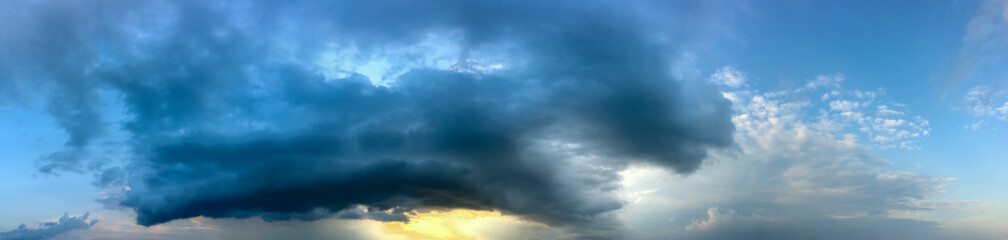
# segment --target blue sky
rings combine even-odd
[[[559,238],[664,239],[812,238],[817,239],[995,239],[1008,233],[1008,174],[1008,38],[1008,1],[936,1],[657,2],[538,2],[450,1],[441,3],[393,1],[384,4],[295,2],[284,4],[253,2],[84,2],[16,1],[0,13],[0,71],[0,239],[424,239],[555,239]]]
[[[1005,149],[999,147],[1005,145],[1004,130],[995,124],[986,126],[980,131],[963,130],[964,126],[987,120],[973,115],[960,97],[977,85],[998,85],[1004,83],[1005,75],[1000,62],[991,62],[963,80],[945,79],[957,64],[956,53],[962,48],[968,48],[962,36],[973,15],[986,6],[968,2],[902,4],[891,2],[872,4],[839,4],[825,7],[829,11],[807,11],[811,6],[796,4],[785,6],[757,6],[766,12],[753,17],[754,27],[741,27],[739,35],[748,37],[733,44],[725,44],[736,53],[725,57],[742,69],[748,69],[760,77],[760,86],[776,87],[784,79],[798,79],[820,73],[840,73],[847,76],[844,86],[866,90],[883,88],[889,98],[908,105],[913,112],[926,118],[932,125],[933,135],[922,141],[916,151],[879,151],[879,154],[895,161],[900,168],[944,176],[956,176],[965,185],[982,185],[986,183],[1005,183],[1005,178],[996,170],[1004,166]],[[997,51],[989,50],[995,59],[1002,58]],[[982,190],[976,188],[972,194],[984,194]],[[921,164],[920,169],[914,169],[914,164]],[[784,41],[787,39],[802,39],[798,41]],[[739,46],[737,51],[731,45]],[[750,32],[742,28],[755,30]]]

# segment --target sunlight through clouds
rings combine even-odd
[[[0,11],[0,240],[273,239],[342,240],[401,239],[755,239],[999,239],[1007,233],[1008,170],[1008,67],[1008,0],[907,2],[680,1],[388,0],[372,1],[10,0]]]

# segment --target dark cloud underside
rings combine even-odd
[[[135,209],[140,225],[151,225],[194,216],[222,217],[309,218],[320,209],[333,213],[359,205],[396,212],[428,207],[494,209],[559,226],[584,226],[603,221],[605,214],[622,206],[610,193],[619,170],[629,163],[652,164],[685,174],[695,171],[706,156],[706,148],[732,145],[731,104],[711,87],[670,78],[668,57],[676,54],[661,25],[636,17],[646,6],[629,7],[610,2],[522,1],[422,1],[305,3],[221,3],[197,1],[135,3],[110,2],[63,4],[80,12],[69,16],[62,8],[37,8],[38,15],[4,17],[5,22],[42,24],[25,30],[26,37],[2,36],[2,55],[17,57],[0,61],[0,69],[25,69],[14,62],[61,62],[42,66],[56,75],[47,78],[53,95],[48,109],[70,136],[67,148],[84,149],[104,128],[96,107],[97,91],[116,91],[130,118],[120,126],[129,133],[135,156],[120,173],[131,188],[120,205]],[[344,49],[354,48],[363,61],[422,44],[426,37],[449,32],[461,34],[452,42],[463,49],[452,69],[412,64],[433,53],[406,54],[389,64],[405,70],[387,86],[376,86],[360,73],[327,78],[313,62],[336,42]],[[14,50],[5,47],[52,35],[55,30],[65,32],[58,49]],[[501,70],[481,71],[479,53],[504,49],[507,53]],[[28,79],[29,75],[0,75],[6,79]],[[18,3],[30,9],[34,3]]]

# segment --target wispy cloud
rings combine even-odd
[[[954,87],[971,79],[977,71],[985,66],[989,61],[1005,56],[1004,52],[1008,52],[1008,13],[1008,1],[1002,0],[986,0],[981,3],[976,14],[971,19],[966,27],[966,31],[962,39],[962,45],[957,53],[955,64],[946,76],[944,88]]]

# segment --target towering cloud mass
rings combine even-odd
[[[48,109],[70,136],[62,157],[46,157],[45,171],[78,169],[91,140],[106,130],[98,107],[102,93],[117,96],[129,118],[116,127],[128,131],[133,157],[116,170],[123,177],[104,176],[101,181],[124,181],[130,188],[118,204],[136,210],[138,224],[151,225],[194,216],[281,219],[312,219],[348,209],[342,216],[402,221],[405,212],[420,208],[494,209],[552,225],[599,228],[622,203],[609,193],[617,187],[618,171],[633,163],[660,166],[682,174],[696,171],[709,148],[732,145],[731,103],[709,85],[671,78],[667,56],[675,56],[674,42],[683,37],[639,16],[651,16],[652,6],[623,6],[608,2],[524,1],[422,1],[303,3],[221,3],[198,1],[144,2],[30,2],[13,3],[20,14],[2,14],[3,25],[21,31],[0,31],[0,84],[13,86],[5,96],[28,96],[17,91],[48,90]]]

